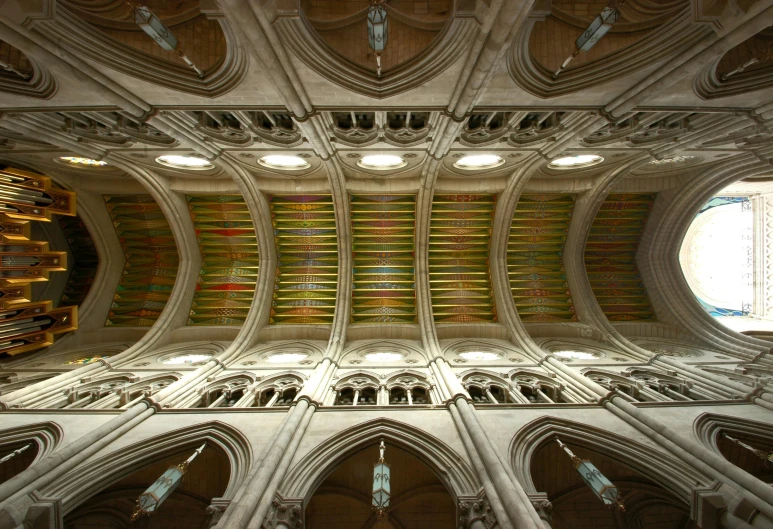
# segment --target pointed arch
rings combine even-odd
[[[565,442],[603,455],[630,468],[664,488],[689,505],[692,503],[692,491],[699,486],[708,487],[712,480],[673,456],[608,430],[555,417],[543,416],[529,423],[519,430],[511,441],[509,449],[511,467],[527,493],[537,493],[531,473],[531,462],[537,451],[558,436]]]
[[[16,443],[26,441],[32,441],[36,443],[38,451],[36,456],[32,463],[33,464],[47,456],[52,452],[57,449],[64,437],[64,431],[56,422],[42,422],[0,430],[0,445]]]
[[[353,454],[384,439],[385,443],[394,445],[408,452],[417,458],[435,473],[451,494],[457,499],[461,497],[475,495],[480,491],[482,486],[471,466],[462,459],[453,449],[437,438],[416,427],[390,419],[380,418],[362,423],[337,433],[321,443],[294,466],[288,473],[280,489],[283,496],[287,498],[303,498],[306,503],[325,479],[336,467]]]
[[[221,498],[228,500],[233,497],[239,485],[245,477],[252,463],[253,454],[250,443],[242,433],[230,425],[217,421],[211,421],[151,437],[127,447],[121,447],[48,485],[40,491],[43,496],[61,499],[63,506],[62,514],[70,512],[102,490],[145,466],[161,460],[188,448],[192,451],[204,442],[216,446],[226,454],[230,467],[230,475],[227,487]]]

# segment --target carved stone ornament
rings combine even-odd
[[[475,501],[460,501],[459,506],[459,511],[460,515],[459,524],[459,529],[471,529],[477,521],[482,522],[486,529],[492,529],[499,526],[495,515],[486,497],[483,496]]]
[[[303,515],[300,503],[283,501],[279,496],[273,500],[270,509],[266,516],[262,525],[262,529],[275,529],[279,527],[288,527],[291,529],[303,529]]]

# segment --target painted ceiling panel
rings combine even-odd
[[[363,323],[412,323],[416,321],[414,267],[415,195],[361,195],[351,197],[351,208],[353,240],[353,259],[352,322]]]
[[[161,210],[150,195],[111,195],[105,197],[106,205],[110,214],[126,258],[126,262],[122,277],[118,285],[106,325],[135,326],[151,326],[161,313],[169,298],[177,274],[179,261],[176,244],[168,223]]]
[[[278,259],[277,274],[270,323],[275,324],[331,324],[334,316],[337,282],[338,259],[335,217],[331,195],[287,195],[272,197],[270,203]]]
[[[607,197],[596,216],[590,230],[585,249],[585,266],[594,293],[603,311],[610,321],[624,321],[655,320],[655,315],[636,263],[636,251],[655,198],[655,194],[612,194]]]
[[[564,269],[562,258],[565,241],[574,206],[574,197],[570,195],[522,195],[516,207],[509,237],[507,261],[509,278],[513,296],[519,315],[524,322],[544,322],[577,321]]]
[[[495,205],[495,195],[434,195],[430,225],[429,250],[429,275],[434,319],[436,323],[457,323],[496,322],[496,316],[489,272],[489,249]]]
[[[244,323],[255,293],[259,266],[259,254],[254,225],[243,197],[238,195],[204,195],[187,197],[189,207],[202,257],[201,271],[192,303],[188,325],[240,325]]]
[[[73,259],[69,276],[59,306],[81,305],[86,297],[94,281],[99,264],[99,257],[90,234],[80,217],[75,217],[58,216],[58,220],[70,247]]]

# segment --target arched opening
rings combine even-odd
[[[773,462],[767,458],[773,453],[773,441],[770,436],[764,434],[760,435],[723,429],[717,435],[717,447],[724,458],[733,464],[757,478],[766,483],[773,484]],[[728,439],[725,434],[736,440]]]
[[[228,456],[219,446],[209,443],[198,457],[191,463],[180,484],[162,504],[156,513],[142,521],[148,529],[191,528],[206,527],[211,514],[206,511],[213,498],[222,497],[228,485],[231,471]],[[104,529],[123,529],[130,526],[130,520],[137,498],[170,467],[178,465],[187,459],[200,444],[192,443],[142,467],[104,488],[64,516],[64,527],[68,529],[82,529],[96,527]]]
[[[619,489],[625,501],[625,511],[607,508],[585,483],[575,468],[569,455],[561,449],[553,436],[546,438],[531,458],[530,473],[536,490],[546,493],[552,505],[552,529],[569,529],[580,526],[591,526],[598,528],[636,527],[640,529],[691,529],[695,527],[689,516],[689,506],[671,492],[656,482],[608,454],[590,450],[567,439],[562,439],[577,457],[589,460]]]
[[[453,529],[456,525],[455,499],[432,470],[414,455],[387,442],[385,460],[391,467],[391,506],[386,516],[380,519],[371,506],[373,475],[373,466],[379,459],[378,443],[371,445],[353,454],[340,463],[319,486],[306,506],[305,515],[305,525],[307,529],[335,528],[340,529],[358,529],[365,527],[385,529],[389,528],[422,529],[430,526],[434,529]]]
[[[0,444],[0,461],[19,450],[22,450],[15,454],[7,460],[0,464],[0,484],[4,483],[28,468],[35,459],[39,451],[39,447],[38,443],[32,440],[24,440]]]

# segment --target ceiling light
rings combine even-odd
[[[96,166],[106,166],[108,162],[83,157],[69,156],[58,157],[60,161],[69,164],[77,165]]]
[[[591,166],[602,162],[604,158],[600,156],[591,154],[583,154],[581,155],[573,155],[561,157],[554,160],[549,164],[549,168],[556,168],[560,169],[571,168],[578,168]]]
[[[591,360],[599,358],[598,354],[588,352],[578,351],[564,350],[566,351],[559,351],[552,353],[556,356],[562,358],[567,358],[581,360]]]
[[[500,357],[497,353],[478,351],[468,351],[466,352],[459,353],[459,356],[463,358],[468,360],[481,361],[490,361],[498,359]]]
[[[406,166],[407,162],[401,157],[396,155],[380,154],[382,155],[369,155],[364,157],[357,161],[357,165],[363,168],[377,170],[384,170],[395,169]]]
[[[173,155],[164,155],[156,158],[156,162],[162,165],[175,168],[194,170],[201,170],[210,169],[214,167],[209,161],[204,158],[195,156]]]
[[[472,170],[477,169],[486,169],[500,166],[504,164],[505,160],[499,156],[491,154],[482,154],[478,155],[469,155],[463,157],[454,163],[454,167],[462,169]]]
[[[268,155],[259,159],[258,162],[262,166],[274,169],[291,170],[296,170],[309,168],[310,164],[301,157],[292,155]]]
[[[403,356],[402,354],[390,352],[380,352],[378,353],[370,353],[365,355],[365,359],[369,361],[378,362],[387,362],[400,360]]]
[[[210,354],[187,354],[185,355],[179,355],[173,356],[160,360],[160,363],[165,364],[175,365],[186,364],[192,364],[197,362],[207,360],[213,356]]]
[[[267,361],[273,363],[292,363],[300,361],[308,357],[308,354],[304,353],[277,353],[270,356],[266,358]]]

